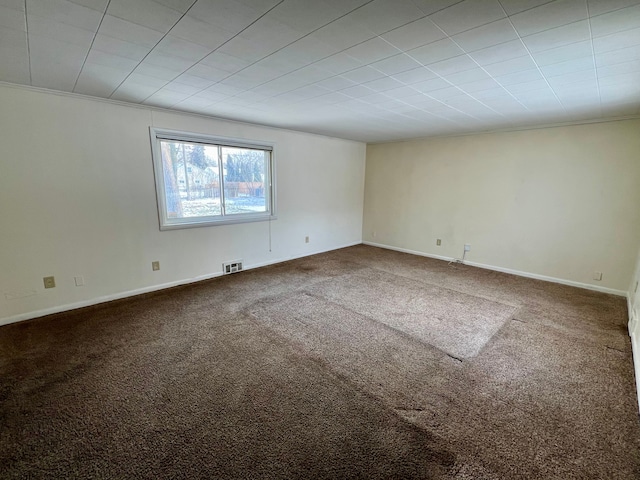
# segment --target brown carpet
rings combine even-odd
[[[621,479],[640,479],[640,426],[623,298],[498,273],[364,246],[357,246],[178,288],[0,328],[0,478],[248,478]]]

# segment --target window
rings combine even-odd
[[[273,175],[273,146],[247,141],[150,128],[160,225],[161,230],[170,229],[267,220],[275,218],[275,201]]]

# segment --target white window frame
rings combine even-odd
[[[150,134],[153,165],[160,230],[167,230],[264,221],[276,220],[276,203],[274,143],[264,142],[180,131],[149,127]],[[161,140],[179,141],[199,143],[217,146],[247,148],[269,151],[270,155],[267,164],[268,170],[265,181],[266,212],[225,214],[223,207],[221,215],[203,217],[169,218],[167,214],[166,196],[163,165],[160,144]],[[222,167],[219,163],[220,181],[220,189],[223,190],[223,172]]]

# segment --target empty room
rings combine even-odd
[[[638,397],[640,355],[640,0],[0,0],[0,479],[114,478],[182,479],[640,479],[640,423]]]

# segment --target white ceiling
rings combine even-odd
[[[640,0],[120,0],[0,0],[0,81],[35,86],[371,142],[436,135],[635,115],[640,114]]]

